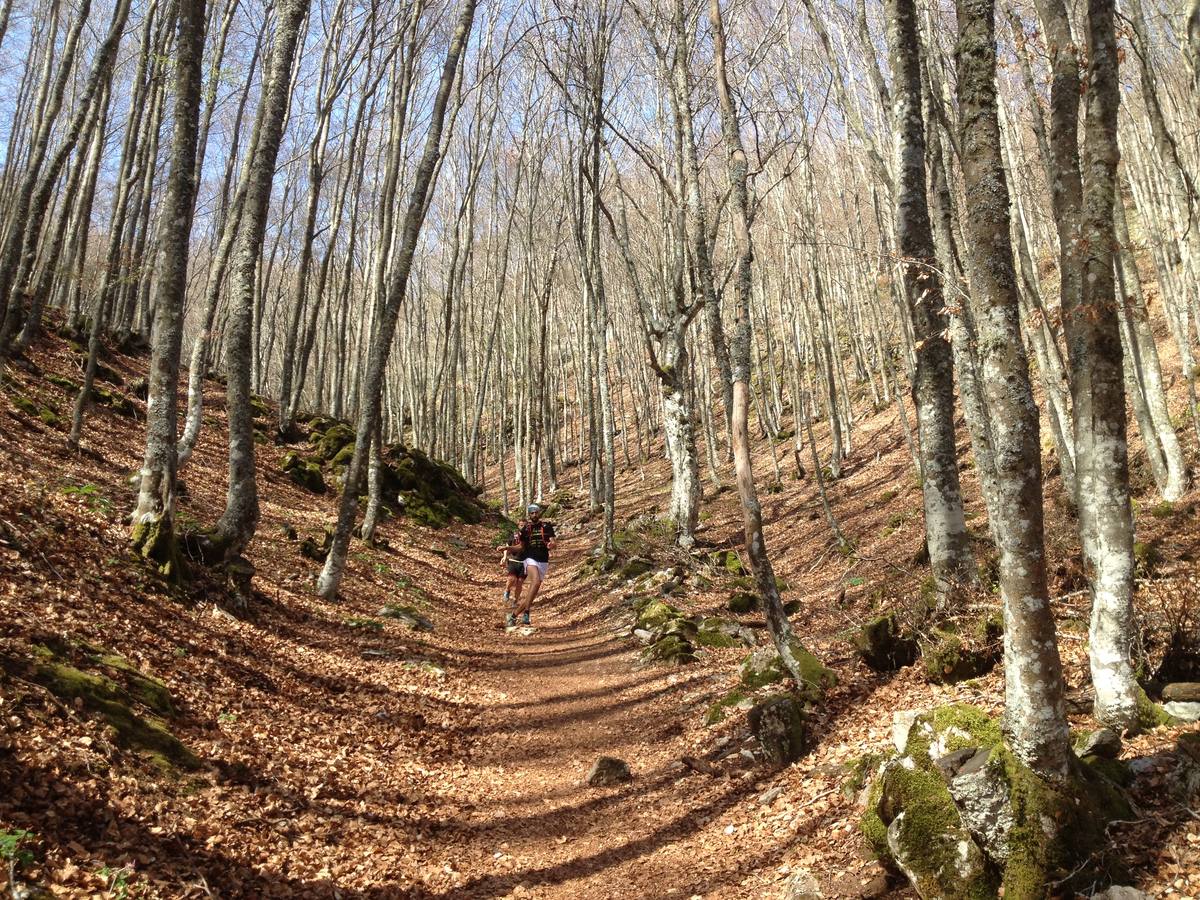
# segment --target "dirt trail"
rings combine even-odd
[[[720,782],[688,772],[680,765],[682,725],[688,695],[707,680],[702,674],[666,668],[637,668],[637,648],[615,635],[603,601],[589,595],[594,586],[576,577],[586,541],[575,537],[557,554],[551,577],[534,610],[534,632],[527,636],[494,628],[484,631],[470,677],[492,698],[481,710],[477,740],[470,752],[461,798],[477,798],[475,807],[445,835],[448,864],[463,877],[456,889],[423,896],[487,897],[528,896],[556,898],[743,896],[734,886],[741,867],[760,868],[767,860],[720,852],[719,845],[735,842],[716,822],[722,811],[752,795],[757,786],[751,776]],[[600,754],[627,760],[634,774],[633,781],[617,787],[593,788],[584,784],[589,768]]]

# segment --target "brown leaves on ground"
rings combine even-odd
[[[887,749],[893,711],[962,700],[1000,711],[1003,672],[952,687],[926,685],[913,670],[882,677],[861,666],[844,636],[872,610],[916,592],[925,574],[910,563],[921,537],[919,494],[894,417],[886,411],[859,423],[854,457],[832,489],[836,514],[857,548],[847,555],[830,540],[811,481],[785,480],[779,493],[767,492],[773,467],[764,444],[757,460],[772,559],[800,606],[793,625],[841,681],[813,720],[817,749],[787,770],[772,771],[747,758],[746,715],[737,709],[715,728],[702,725],[705,708],[734,685],[743,649],[717,650],[682,668],[637,668],[637,647],[614,634],[611,614],[620,597],[576,570],[598,538],[594,525],[568,513],[559,523],[563,540],[528,637],[499,630],[501,580],[492,524],[433,532],[388,519],[380,530],[390,549],[353,546],[341,604],[320,603],[310,589],[318,564],[302,556],[284,526],[319,539],[336,499],[307,494],[278,470],[285,448],[258,444],[262,520],[252,550],[258,595],[248,612],[225,611],[223,587],[198,564],[184,589],[170,589],[129,553],[124,517],[134,501],[129,476],[140,466],[141,425],[102,408],[91,411],[81,454],[67,453],[62,428],[29,416],[0,400],[0,693],[0,835],[28,829],[18,875],[64,897],[778,897],[794,872],[811,871],[830,897],[907,896],[864,851],[847,766],[865,753]],[[115,743],[111,730],[89,709],[57,698],[27,675],[34,645],[49,636],[104,648],[166,684],[179,709],[167,726],[205,762],[200,772],[165,771]],[[1151,792],[1137,799],[1142,817],[1113,831],[1142,885],[1172,896],[1200,895],[1200,822]],[[210,381],[201,444],[185,471],[180,517],[187,528],[212,524],[225,499],[223,393]],[[617,493],[624,518],[663,510],[667,472],[661,460],[623,472]],[[1151,518],[1143,530],[1164,547],[1161,579],[1197,544],[1195,521],[1181,509],[1176,517]],[[1059,604],[1069,683],[1085,685],[1085,597]],[[710,549],[740,544],[740,514],[732,491],[709,502],[699,539]],[[586,772],[600,754],[628,761],[634,780],[607,789],[584,786]],[[16,389],[62,412],[73,398],[38,374],[16,370]],[[719,583],[671,600],[692,612],[721,613],[728,594]],[[411,605],[437,625],[426,635],[378,614],[387,602]],[[62,343],[50,338],[32,359],[43,371],[74,377]],[[1160,730],[1135,741],[1128,752],[1148,755],[1173,745],[1174,730]],[[127,379],[138,375],[145,361],[118,357],[107,362]],[[1070,524],[1052,508],[1056,536]],[[975,500],[973,530],[987,529]]]

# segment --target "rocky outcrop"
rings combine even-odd
[[[632,780],[632,773],[628,764],[617,757],[601,756],[594,763],[585,780],[587,785],[595,787],[612,786]]]

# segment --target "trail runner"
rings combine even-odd
[[[526,570],[526,592],[518,591],[518,603],[510,624],[515,624],[519,615],[521,625],[530,625],[530,610],[544,580],[548,573],[550,553],[555,547],[555,529],[551,523],[542,521],[540,507],[536,504],[530,504],[527,508],[529,521],[520,532],[522,540],[526,549],[524,562]]]
[[[506,626],[514,624],[513,610],[520,595],[526,574],[524,559],[527,554],[527,547],[521,535],[528,524],[527,520],[521,520],[511,536],[508,544],[503,550],[501,564],[506,573],[506,584],[504,595],[506,610]]]

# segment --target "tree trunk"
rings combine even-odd
[[[361,388],[355,449],[347,470],[333,542],[317,584],[318,594],[329,601],[335,598],[343,573],[357,506],[357,485],[369,450],[370,435],[381,410],[383,379],[394,336],[399,312],[405,298],[417,243],[427,210],[441,145],[446,109],[462,52],[471,31],[477,0],[463,0],[461,13],[450,41],[430,115],[425,144],[414,178],[399,243],[392,264],[378,330],[371,342]]]
[[[750,308],[753,253],[747,159],[742,143],[737,112],[727,75],[724,28],[719,0],[709,0],[708,13],[713,32],[716,86],[721,116],[722,134],[726,152],[736,250],[734,283],[736,300],[734,333],[730,348],[731,375],[733,380],[732,439],[737,487],[743,510],[746,551],[764,607],[768,628],[786,670],[799,687],[821,691],[825,672],[804,649],[794,635],[782,605],[762,530],[762,515],[753,476],[748,429],[751,331]]]
[[[205,0],[177,0],[177,36],[174,59],[175,107],[170,169],[162,216],[150,362],[146,445],[137,504],[133,516],[132,538],[135,551],[158,565],[165,576],[179,578],[179,561],[174,529],[178,387],[183,313],[187,282],[191,230],[197,182],[197,147],[205,21]]]
[[[1114,282],[1114,234],[1113,215],[1118,160],[1117,119],[1119,98],[1117,50],[1113,0],[1088,0],[1088,57],[1086,107],[1087,138],[1083,148],[1084,201],[1080,233],[1084,243],[1081,305],[1063,309],[1071,376],[1081,539],[1092,573],[1093,602],[1089,646],[1097,720],[1128,729],[1137,725],[1140,691],[1130,662],[1133,631],[1133,527],[1128,478],[1126,411],[1118,307]]]
[[[896,229],[904,286],[916,341],[916,371],[912,389],[917,415],[922,463],[925,528],[932,572],[943,596],[953,593],[955,586],[975,581],[974,561],[968,544],[959,478],[955,440],[953,366],[950,343],[946,340],[947,323],[926,194],[925,129],[922,112],[920,51],[915,0],[888,0],[888,39],[893,79],[892,99],[897,136],[895,168],[897,179]]]
[[[1046,580],[1039,426],[1020,327],[1018,290],[1010,236],[1009,195],[1001,154],[996,92],[996,59],[993,0],[958,0],[959,43],[956,49],[962,171],[967,195],[972,198],[972,213],[965,218],[967,256],[977,302],[981,373],[993,431],[997,468],[997,490],[990,516],[996,530],[1000,555],[999,577],[1005,624],[1006,730],[1015,754],[1039,775],[1056,780],[1066,777],[1072,757],[1063,698],[1064,686]]]
[[[269,74],[261,102],[264,111],[260,140],[246,168],[247,187],[243,212],[233,257],[225,363],[227,378],[227,403],[229,426],[229,475],[226,506],[216,529],[221,550],[227,559],[240,555],[253,537],[259,518],[251,396],[256,274],[261,256],[277,158],[289,103],[292,70],[302,24],[307,16],[309,0],[283,0],[278,6],[278,21]]]

